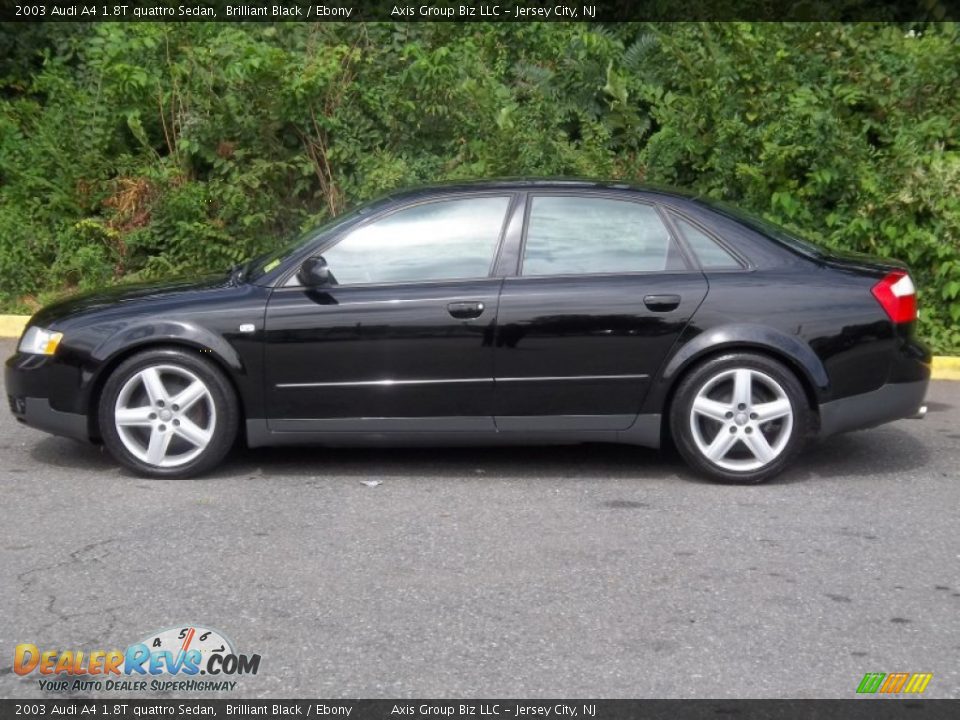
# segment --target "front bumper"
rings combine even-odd
[[[78,373],[76,369],[59,362],[53,357],[30,355],[18,353],[8,359],[5,369],[5,386],[10,410],[18,421],[31,427],[58,435],[89,441],[90,435],[86,413],[74,412],[79,396]]]
[[[86,416],[79,414],[59,411],[52,408],[48,398],[24,398],[8,395],[10,405],[16,419],[25,425],[57,435],[87,441],[89,437]]]
[[[820,436],[827,436],[853,430],[865,429],[896,420],[916,416],[923,404],[929,382],[928,378],[911,382],[892,383],[886,384],[873,391],[844,398],[822,404],[820,408]]]

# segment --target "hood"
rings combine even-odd
[[[187,296],[196,293],[232,287],[238,285],[229,274],[205,277],[173,279],[161,282],[123,284],[105,289],[71,295],[54,302],[44,307],[31,318],[30,324],[47,327],[59,321],[104,309],[122,306],[133,303],[153,302]]]

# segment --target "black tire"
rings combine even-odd
[[[228,380],[216,366],[192,352],[175,348],[156,348],[137,353],[121,363],[109,376],[100,395],[98,413],[101,436],[107,449],[117,461],[140,476],[174,479],[193,477],[208,471],[220,463],[232,447],[237,436],[240,417],[238,400]],[[171,411],[178,406],[172,405],[166,414],[174,417],[168,423],[158,425],[164,418],[150,419],[149,425],[138,426],[126,433],[126,440],[122,438],[116,422],[117,401],[122,391],[131,396],[134,411],[153,410],[145,384],[134,378],[149,368],[161,368],[160,375],[171,389],[167,402],[176,395],[177,381],[192,386],[191,378],[200,380],[208,392],[193,403],[197,406],[178,414]],[[149,442],[160,427],[172,437],[163,448],[184,448],[184,452],[161,461],[178,463],[167,467],[150,463],[135,454],[128,445],[145,444],[145,450],[149,454]],[[187,412],[201,414],[205,444],[191,443],[179,434],[194,419],[187,417]]]
[[[706,360],[693,368],[683,379],[677,389],[670,408],[670,429],[676,448],[687,464],[697,472],[713,481],[736,484],[759,484],[779,474],[801,450],[809,435],[814,417],[803,388],[795,373],[783,364],[767,356],[748,352],[732,352]],[[777,389],[767,381],[772,379],[789,401],[792,413],[792,423],[785,417],[771,421],[755,420],[750,406],[743,411],[733,398],[736,370],[758,371],[742,374],[756,381],[753,397],[764,403],[777,398]],[[720,392],[721,404],[730,402],[730,410],[719,420],[693,413],[693,403],[706,389],[705,399],[710,400],[709,392]],[[729,454],[714,461],[704,451],[724,444],[720,431],[731,434]],[[765,462],[761,459],[763,454],[754,452],[748,444],[763,440],[767,447],[779,447],[778,455]],[[716,446],[711,442],[703,451],[712,430],[718,427],[712,441],[721,440]],[[760,467],[749,468],[750,463],[763,463]],[[767,442],[768,434],[776,439],[776,443]],[[743,464],[743,469],[723,465]]]

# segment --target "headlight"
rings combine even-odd
[[[24,334],[21,339],[19,346],[19,351],[25,353],[45,355],[53,355],[55,352],[63,336],[62,332],[56,332],[44,329],[36,326],[31,326]]]

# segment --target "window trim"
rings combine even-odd
[[[463,278],[456,278],[383,282],[347,283],[331,285],[329,289],[344,288],[359,288],[386,287],[464,282],[476,282],[492,278],[502,249],[509,222],[513,215],[519,192],[492,189],[487,191],[442,193],[421,198],[396,206],[391,206],[347,228],[342,232],[316,245],[293,261],[292,266],[275,287],[279,289],[302,289],[307,287],[296,282],[296,275],[305,259],[318,256],[338,245],[354,232],[397,213],[406,210],[428,204],[492,197],[504,198],[508,200],[498,234],[494,244],[492,257],[486,275]]]
[[[532,190],[527,193],[524,210],[524,218],[516,268],[513,277],[527,279],[554,278],[601,277],[667,275],[688,274],[699,270],[699,264],[691,255],[685,243],[680,240],[666,213],[660,204],[649,198],[626,196],[622,193],[606,191],[585,192],[581,190],[571,191],[544,191]],[[612,272],[562,273],[539,275],[524,275],[523,271],[533,200],[538,197],[572,197],[586,199],[602,199],[642,205],[652,208],[660,220],[674,249],[678,251],[685,267],[681,269],[672,270],[668,269],[660,270]]]
[[[522,248],[522,237],[526,221],[527,191],[517,192],[511,207],[504,231],[496,262],[492,271],[494,277],[506,278],[515,275],[519,261],[519,253]]]
[[[665,208],[665,213],[674,229],[676,235],[684,246],[696,268],[703,272],[718,273],[747,272],[755,269],[752,263],[742,254],[725,241],[713,231],[700,222],[691,218],[673,207]],[[679,221],[685,222],[694,227],[714,242],[723,250],[737,263],[739,267],[710,268],[703,265],[691,244],[684,234]]]

